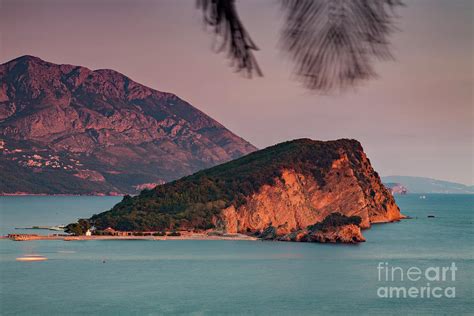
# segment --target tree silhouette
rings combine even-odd
[[[308,89],[326,92],[353,86],[362,81],[376,76],[372,65],[375,59],[384,60],[392,58],[389,48],[388,36],[394,31],[395,7],[403,5],[402,0],[279,0],[285,19],[281,34],[281,47],[295,63],[295,72],[298,78]],[[226,52],[236,72],[243,72],[250,77],[254,75],[262,76],[262,72],[253,53],[258,49],[239,18],[234,0],[198,0],[197,7],[203,11],[205,24],[211,28],[217,41],[217,52]]]

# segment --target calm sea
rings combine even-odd
[[[357,314],[392,315],[433,314],[457,315],[474,314],[474,262],[473,195],[426,195],[426,199],[420,199],[418,195],[397,196],[397,201],[403,212],[415,218],[397,223],[377,225],[363,232],[368,242],[357,245],[342,245],[249,241],[43,241],[17,242],[0,239],[0,315],[148,315],[177,314],[298,315]],[[109,208],[121,198],[112,197],[0,197],[0,230],[2,234],[16,232],[15,227],[64,224]],[[393,287],[438,288],[434,294],[442,293],[442,297],[407,298],[383,297],[384,288]],[[423,277],[418,282],[400,278],[402,272],[413,266],[423,272]],[[14,259],[27,254],[45,255],[49,260],[42,262],[19,262]],[[456,269],[454,282],[451,270],[447,270],[447,278],[436,280],[436,269],[451,266],[454,262]],[[378,270],[378,266],[395,269],[394,279],[385,278],[385,270]],[[455,297],[445,297],[446,288],[455,288]]]

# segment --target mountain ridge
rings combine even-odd
[[[149,88],[114,70],[107,69],[91,70],[85,67],[64,64],[60,65],[47,62],[37,57],[26,55],[0,65],[0,137],[2,153],[0,169],[7,176],[0,184],[0,192],[7,193],[21,192],[54,194],[123,193],[135,193],[138,187],[151,186],[170,181],[191,173],[241,156],[256,150],[254,146],[227,129],[221,124],[174,94]],[[13,172],[23,176],[21,180],[16,181]],[[48,179],[52,180],[49,186],[44,186]]]
[[[434,193],[457,194],[474,194],[474,186],[470,186],[463,184],[450,181],[440,180],[432,178],[425,177],[405,176],[393,175],[395,176],[383,176],[382,179],[383,182],[394,182],[399,183],[405,187],[406,187],[409,193],[418,193],[425,194]]]

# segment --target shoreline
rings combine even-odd
[[[370,225],[384,224],[394,223],[399,222],[406,219],[409,219],[409,216],[405,215],[400,213],[400,216],[397,218],[386,220],[378,220],[370,221]],[[366,229],[370,229],[370,226],[367,228],[363,228]]]
[[[251,241],[259,240],[259,238],[249,236],[242,234],[238,234],[231,236],[210,236],[206,234],[193,233],[180,236],[108,236],[104,235],[82,236],[66,236],[44,235],[21,235],[16,238],[5,236],[1,236],[0,239],[5,239],[15,241],[23,241],[46,240],[78,241],[97,240],[253,240]]]
[[[261,238],[240,233],[219,235],[205,233],[205,232],[200,233],[184,231],[180,231],[181,235],[177,236],[167,235],[163,236],[147,235],[143,236],[135,235],[92,235],[88,236],[84,235],[79,236],[60,234],[43,235],[29,234],[11,234],[0,236],[0,240],[24,241],[47,240],[74,241],[101,240],[249,240],[253,241],[260,240],[265,240]],[[374,221],[370,223],[372,225],[385,224],[397,222],[409,218],[408,216],[401,214],[398,218],[395,219]],[[370,226],[365,228],[359,227],[359,234],[361,230],[370,229]],[[366,240],[362,237],[362,242]],[[280,240],[283,241],[290,241],[288,240]]]
[[[263,239],[260,238],[240,233],[224,235],[210,235],[206,233],[201,233],[181,232],[181,236],[168,236],[170,235],[161,236],[145,235],[147,236],[127,235],[94,235],[88,236],[82,235],[80,236],[55,234],[51,235],[21,234],[12,234],[0,236],[0,240],[24,241],[47,240],[76,241],[99,240],[250,240],[254,241]],[[371,222],[371,225],[394,223],[408,218],[406,215],[402,215],[397,219],[388,220],[382,221],[383,220]],[[366,228],[360,228],[361,230],[370,229],[370,226]]]

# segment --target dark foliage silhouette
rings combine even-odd
[[[359,82],[376,76],[372,66],[375,59],[384,60],[392,58],[389,48],[388,36],[394,31],[395,7],[403,5],[400,0],[280,0],[285,21],[281,36],[281,47],[295,63],[295,72],[299,80],[309,89],[325,92],[354,86]],[[263,75],[252,52],[258,50],[239,18],[235,5],[235,0],[198,0],[198,6],[204,13],[205,24],[213,28],[216,37],[222,39],[218,51],[226,51],[236,71],[245,71],[247,75]]]
[[[217,52],[227,51],[228,56],[232,63],[232,66],[239,72],[244,70],[249,77],[255,74],[262,76],[262,73],[252,52],[259,49],[250,37],[248,33],[240,20],[236,10],[234,0],[198,0],[197,4],[199,8],[203,10],[205,24],[211,27],[216,36],[217,43],[216,48]]]

